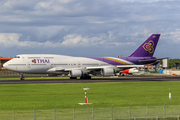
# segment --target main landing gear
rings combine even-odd
[[[81,76],[80,79],[91,79],[91,76]],[[77,79],[77,77],[70,77],[70,79]]]
[[[81,77],[79,78],[81,79],[91,79],[91,76],[83,76]]]
[[[23,73],[20,73],[20,80],[24,80],[24,76]]]

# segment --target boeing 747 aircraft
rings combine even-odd
[[[155,57],[153,57],[154,52],[160,36],[160,34],[152,34],[142,45],[129,56],[127,57],[75,57],[62,55],[44,54],[24,54],[18,55],[14,58],[3,65],[6,68],[10,70],[16,71],[21,73],[21,80],[25,80],[24,79],[23,73],[44,74],[52,74],[63,75],[61,74],[69,75],[71,80],[72,79],[76,79],[78,76],[82,79],[91,79],[91,75],[95,75],[95,74],[99,73],[104,76],[115,75],[121,71],[122,69],[127,68],[127,69],[135,67],[143,67],[143,65],[148,64],[150,63],[155,64],[160,60]]]

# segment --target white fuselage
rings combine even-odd
[[[68,69],[72,70],[73,69],[80,69],[85,72],[88,72],[88,70],[84,68],[89,67],[100,67],[107,66],[112,67],[114,66],[105,62],[94,59],[82,57],[74,57],[61,55],[57,55],[45,54],[46,55],[40,54],[30,54],[28,55],[17,55],[16,57],[4,64],[4,67],[11,70],[20,72],[25,73],[47,73],[57,73],[61,74],[65,73],[69,71]],[[53,69],[55,70],[50,70]],[[117,69],[116,67],[115,69]]]

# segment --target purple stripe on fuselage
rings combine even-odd
[[[137,65],[144,65],[142,64],[144,63],[138,61],[141,60],[146,60],[156,59],[156,57],[125,57],[127,60]],[[143,64],[150,64],[148,62],[146,63]],[[152,63],[152,62],[153,61],[149,62]],[[157,60],[155,60],[155,61],[156,61]]]
[[[98,60],[104,62],[105,62],[112,65],[125,65],[116,61],[111,60],[99,57],[92,57],[90,58]],[[122,60],[127,60],[123,58],[122,58],[118,60],[124,59]]]
[[[133,64],[134,64],[138,65],[143,64],[138,61],[140,60],[145,60],[156,59],[156,57],[120,57],[120,59],[124,59],[123,60],[131,62]],[[125,65],[118,62],[107,59],[106,59],[99,57],[89,57],[92,59],[98,60],[104,62],[105,62],[112,65]]]

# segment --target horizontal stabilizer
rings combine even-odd
[[[139,60],[139,62],[144,64],[147,63],[148,64],[149,63],[153,63],[163,59],[168,59],[169,57],[165,58],[161,58],[153,59],[142,60]]]
[[[156,62],[150,64],[153,65],[157,65],[160,61],[161,60],[157,60]]]

